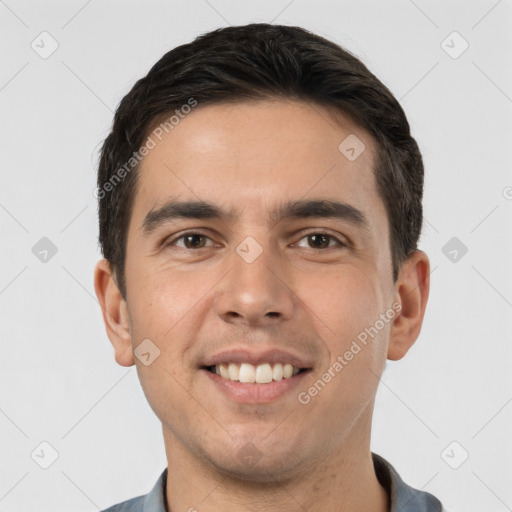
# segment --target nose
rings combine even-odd
[[[215,304],[218,315],[224,322],[255,326],[269,326],[288,320],[292,317],[296,302],[294,293],[289,283],[290,279],[285,266],[269,248],[265,248],[259,256],[252,262],[248,262],[235,251],[232,258],[232,269],[220,283],[215,300]]]

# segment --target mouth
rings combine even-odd
[[[256,366],[248,363],[223,363],[215,365],[200,367],[200,373],[207,378],[208,386],[212,385],[231,402],[253,406],[274,403],[278,400],[292,399],[293,393],[305,386],[304,380],[313,369],[307,368],[294,367],[289,363],[263,363]]]
[[[226,362],[224,363],[202,367],[200,368],[218,376],[223,380],[247,384],[257,384],[264,385],[274,382],[278,382],[284,379],[291,379],[297,375],[310,372],[312,368],[303,368],[295,366],[289,363],[264,363],[256,365],[244,362],[240,363],[232,362]]]
[[[312,358],[273,347],[260,347],[259,351],[242,346],[232,348],[207,357],[200,362],[198,366],[200,377],[207,389],[215,389],[231,402],[248,405],[271,404],[278,400],[292,400],[293,393],[304,386],[309,374],[313,372],[315,364]]]

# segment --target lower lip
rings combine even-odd
[[[243,383],[226,379],[214,373],[204,369],[200,369],[216,386],[231,399],[239,403],[255,404],[268,403],[276,400],[295,389],[300,385],[304,378],[311,370],[301,372],[289,378],[284,378],[279,381],[273,381],[269,383],[262,384],[250,383]]]

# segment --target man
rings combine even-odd
[[[104,257],[95,268],[95,288],[118,365],[136,366],[145,397],[162,423],[168,465],[150,493],[108,508],[110,512],[246,511],[401,512],[442,511],[442,505],[433,495],[410,488],[387,461],[370,451],[371,422],[376,391],[387,359],[400,360],[419,336],[429,292],[429,259],[417,246],[422,223],[423,163],[403,110],[387,88],[356,58],[333,43],[297,27],[255,24],[215,30],[165,54],[121,101],[101,155],[98,177],[100,241]]]

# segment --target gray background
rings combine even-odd
[[[0,297],[0,511],[92,511],[149,491],[166,464],[160,425],[145,400],[134,369],[116,365],[93,289],[93,266],[98,259],[96,201],[93,195],[98,146],[108,132],[114,110],[121,98],[164,52],[213,28],[259,21],[302,26],[341,44],[359,56],[401,101],[423,153],[426,167],[424,232],[420,246],[432,258],[431,293],[421,336],[403,361],[388,363],[377,397],[371,449],[389,459],[409,485],[435,493],[451,511],[512,511],[512,383],[510,378],[512,319],[512,179],[511,170],[512,99],[511,40],[512,4],[511,0],[351,2],[285,0],[244,2],[222,0],[168,1],[46,1],[0,0],[0,76],[1,156],[0,219],[1,238]],[[45,236],[56,246],[56,254],[40,252],[49,249]]]

